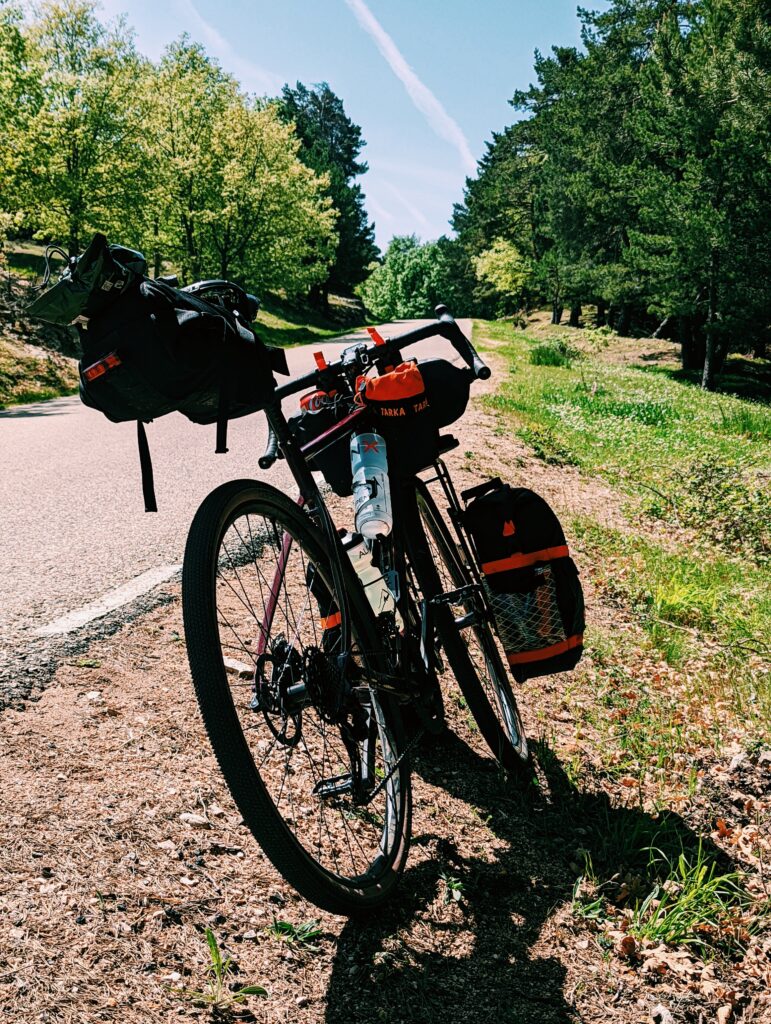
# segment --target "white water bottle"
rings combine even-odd
[[[385,440],[377,433],[361,433],[351,436],[350,448],[353,477],[353,500],[356,531],[368,539],[389,536],[393,524]]]

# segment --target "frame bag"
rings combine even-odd
[[[496,479],[462,493],[468,505],[462,516],[472,539],[500,638],[513,674],[517,680],[572,670],[582,655],[585,623],[583,594],[576,566],[570,556],[564,533],[557,517],[546,501],[529,489],[512,487]]]

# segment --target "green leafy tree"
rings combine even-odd
[[[217,122],[212,133],[207,205],[200,215],[203,252],[207,266],[215,267],[223,279],[234,276],[261,289],[282,290],[292,295],[306,292],[310,286],[325,279],[334,253],[336,212],[327,194],[327,178],[316,174],[298,159],[300,145],[292,127],[281,120],[275,106],[236,101]]]
[[[163,257],[180,269],[185,280],[202,278],[206,264],[205,235],[210,219],[207,212],[212,208],[214,162],[213,139],[216,128],[231,107],[240,101],[236,80],[223,71],[217,61],[210,57],[202,46],[184,35],[166,48],[157,66],[146,79],[144,85],[148,106],[147,155],[155,170],[147,204],[151,211],[147,245],[153,251],[156,273],[160,272]]]
[[[445,239],[421,244],[415,235],[394,237],[389,244],[382,263],[374,267],[371,274],[359,289],[359,293],[366,306],[378,320],[433,317],[435,306],[441,302],[447,304],[456,315],[464,315],[466,311],[458,302],[463,296],[453,291],[452,270],[453,245]]]
[[[278,101],[281,117],[294,125],[301,144],[300,157],[306,165],[327,178],[327,193],[338,213],[334,258],[327,277],[318,289],[318,295],[325,304],[329,291],[347,294],[368,275],[370,265],[380,253],[374,241],[374,226],[368,218],[360,185],[353,180],[367,172],[367,164],[359,159],[364,143],[360,127],[352,122],[345,112],[343,102],[325,82],[310,88],[297,81],[295,88],[285,85]]]
[[[22,11],[17,5],[0,0],[0,243],[15,220],[20,206],[20,182],[19,171],[25,149],[28,119],[39,101],[40,83],[39,69],[30,67],[28,46],[22,30]]]
[[[472,260],[478,280],[488,282],[498,294],[504,297],[503,313],[511,312],[525,305],[527,292],[533,276],[533,263],[522,255],[513,242],[502,239],[495,239],[490,247]]]
[[[101,229],[132,241],[133,227],[144,200],[147,167],[142,142],[143,124],[141,96],[136,87],[142,64],[123,20],[105,26],[96,17],[96,4],[91,0],[52,0],[42,6],[24,41],[29,74],[39,85],[16,152],[17,199],[29,223],[43,235],[64,241],[71,255],[79,252],[91,231]]]

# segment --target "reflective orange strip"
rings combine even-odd
[[[567,545],[563,545],[533,552],[512,555],[502,559],[496,560],[482,564],[482,570],[485,575],[526,567],[542,561],[547,561],[569,556],[569,551]]]
[[[527,663],[546,659],[566,652],[579,646],[583,643],[583,634],[578,634],[570,637],[563,641],[545,648],[521,653],[508,654],[507,658],[510,665]]]
[[[326,617],[321,617],[321,626],[325,629],[329,629],[341,624],[341,613],[338,611]]]

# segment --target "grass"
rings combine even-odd
[[[205,933],[210,959],[210,963],[207,969],[207,980],[204,990],[181,990],[181,994],[196,1004],[209,1007],[215,1014],[221,1017],[242,1006],[250,996],[264,996],[268,993],[262,986],[254,985],[240,986],[232,981],[236,971],[231,957],[223,955],[216,938],[211,929],[207,928]]]
[[[22,345],[0,338],[0,408],[13,405],[42,401],[75,393],[78,387],[78,376],[75,362],[53,353],[29,349]]]
[[[730,395],[705,393],[672,370],[628,364],[631,341],[587,331],[536,327],[518,330],[510,324],[475,322],[475,341],[482,348],[490,344],[508,360],[509,372],[497,393],[486,398],[504,429],[516,433],[540,460],[555,466],[574,465],[587,477],[601,477],[616,489],[626,525],[612,529],[596,514],[567,513],[565,529],[582,553],[594,587],[605,603],[630,612],[635,629],[597,629],[590,612],[587,645],[593,667],[585,669],[585,720],[604,737],[598,755],[609,778],[643,790],[644,780],[658,776],[668,783],[677,774],[685,787],[691,753],[700,748],[716,749],[730,720],[751,742],[771,742],[771,592],[767,584],[771,550],[771,409],[758,402]],[[664,661],[675,675],[657,684],[647,679],[652,664]],[[622,346],[627,363],[614,361],[614,346]],[[687,754],[682,772],[673,770]]]
[[[549,429],[574,461],[587,471],[601,475],[628,493],[643,495],[651,486],[665,493],[677,487],[675,472],[684,470],[695,460],[710,455],[724,463],[741,464],[750,475],[771,465],[771,411],[762,405],[726,395],[712,394],[683,385],[679,380],[641,368],[615,365],[589,353],[574,365],[571,361],[533,362],[533,354],[545,348],[536,338],[509,325],[477,322],[475,337],[504,343],[496,347],[509,361],[511,375],[498,392],[487,400],[492,407],[510,416],[517,430]]]
[[[263,303],[256,321],[256,330],[261,340],[268,344],[283,347],[289,347],[321,342],[345,335],[360,326],[360,321],[342,325],[339,321],[331,319],[308,307],[296,308],[269,295]]]
[[[700,842],[694,858],[690,859],[683,852],[673,863],[664,858],[669,868],[663,883],[655,885],[648,895],[634,907],[628,933],[636,938],[674,946],[690,946],[707,958],[715,949],[729,956],[742,952],[751,934],[760,924],[759,919],[751,914],[754,902],[744,888],[740,874],[734,871],[721,873],[715,862],[708,859]],[[656,851],[652,851],[652,857],[662,856]]]

